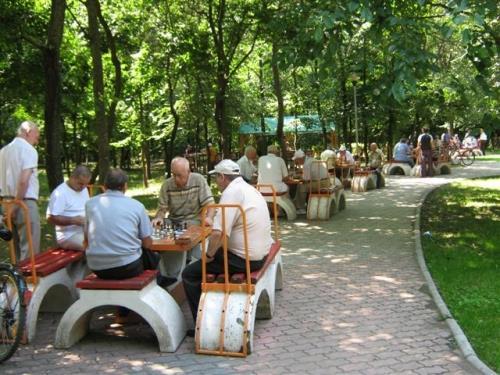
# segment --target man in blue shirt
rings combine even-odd
[[[105,193],[96,196],[87,201],[85,206],[86,220],[86,226],[85,235],[88,242],[86,254],[89,267],[99,278],[108,279],[123,279],[133,277],[142,273],[144,269],[155,269],[158,261],[156,255],[147,249],[151,247],[152,241],[152,227],[144,206],[136,200],[125,196],[128,178],[125,172],[120,169],[112,169],[107,174],[104,181]]]
[[[393,150],[393,157],[395,161],[399,161],[407,163],[412,167],[414,166],[414,162],[412,158],[411,157],[411,152],[405,138],[402,138],[395,146]]]

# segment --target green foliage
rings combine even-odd
[[[273,0],[264,2],[235,0],[220,2],[215,0],[205,1],[100,0],[102,11],[114,37],[123,75],[123,90],[118,102],[116,127],[110,136],[114,161],[120,163],[120,155],[131,155],[132,163],[138,162],[145,143],[153,159],[164,158],[164,147],[172,137],[176,115],[180,121],[173,154],[181,154],[188,143],[203,149],[209,141],[216,143],[222,138],[213,115],[221,71],[227,79],[225,121],[234,148],[238,141],[237,129],[241,121],[258,119],[262,116],[276,116],[277,108],[270,65],[272,42],[278,46],[277,59],[280,70],[286,115],[321,113],[322,119],[336,122],[341,142],[352,142],[354,114],[352,74],[360,78],[356,83],[359,122],[368,139],[384,143],[403,135],[407,136],[425,123],[435,133],[440,132],[440,126],[446,123],[458,130],[481,125],[491,132],[500,122],[498,86],[498,4],[495,0],[477,1],[451,0],[446,2],[412,1],[385,2],[369,0],[314,1],[300,2]],[[8,143],[22,118],[32,118],[41,123],[44,116],[44,93],[43,56],[50,1],[16,0],[0,4],[0,143]],[[76,0],[68,0],[61,57],[62,71],[62,107],[65,157],[71,162],[96,161],[98,124],[93,124],[94,112],[85,5]],[[114,70],[108,45],[103,42],[102,49],[106,90],[105,101],[108,109],[113,99]],[[224,3],[224,36],[215,34],[208,21],[209,5],[215,13]],[[216,37],[222,37],[226,50],[216,50]]]
[[[431,238],[422,238],[423,249],[428,266],[448,307],[461,326],[478,355],[495,370],[500,370],[500,302],[499,294],[500,282],[498,275],[500,271],[500,234],[498,230],[500,219],[500,178],[473,180],[440,188],[430,195],[423,206],[422,213],[421,232],[429,231],[433,234]]]

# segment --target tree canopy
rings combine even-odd
[[[12,138],[20,121],[28,117],[41,124],[44,135],[42,150],[52,189],[63,179],[63,172],[76,163],[96,162],[96,172],[101,178],[110,165],[125,167],[141,162],[147,179],[152,160],[163,159],[167,171],[172,157],[183,152],[188,144],[201,152],[211,142],[227,157],[238,147],[237,137],[240,123],[250,122],[264,125],[265,117],[277,118],[277,142],[283,144],[283,116],[318,115],[326,134],[327,124],[334,122],[340,142],[350,145],[354,142],[354,96],[355,92],[361,144],[375,141],[390,146],[398,137],[411,135],[425,124],[435,135],[448,125],[458,132],[483,126],[488,133],[500,128],[499,61],[500,26],[497,0],[399,1],[363,0],[318,1],[250,0],[120,0],[13,0],[0,3],[0,145]]]

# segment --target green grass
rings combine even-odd
[[[430,194],[423,206],[421,228],[422,233],[428,231],[432,234],[432,238],[422,237],[422,244],[428,267],[449,309],[467,336],[478,356],[495,371],[500,371],[500,178],[495,178],[471,180],[442,187]]]

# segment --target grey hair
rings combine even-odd
[[[34,129],[38,129],[38,127],[34,122],[26,120],[21,123],[17,130],[17,135],[28,134]]]
[[[279,154],[279,148],[275,145],[272,144],[267,147],[267,153],[270,154],[268,153],[277,154],[275,155]]]
[[[108,173],[106,175],[104,180],[104,184],[107,189],[114,190],[124,190],[125,186],[128,181],[128,177],[126,173],[121,169],[119,168],[115,168],[117,169],[110,169]]]
[[[247,146],[246,145],[244,152],[246,156],[248,152],[256,152],[256,148],[251,145]]]
[[[81,177],[87,178],[91,177],[91,172],[87,166],[83,165],[79,165],[72,171],[71,176],[72,177],[76,178]]]
[[[178,156],[176,157],[174,157],[171,162],[171,169],[173,169],[175,163],[176,164],[177,164],[184,167],[185,169],[189,171],[190,170],[190,166],[189,162],[186,158]]]

